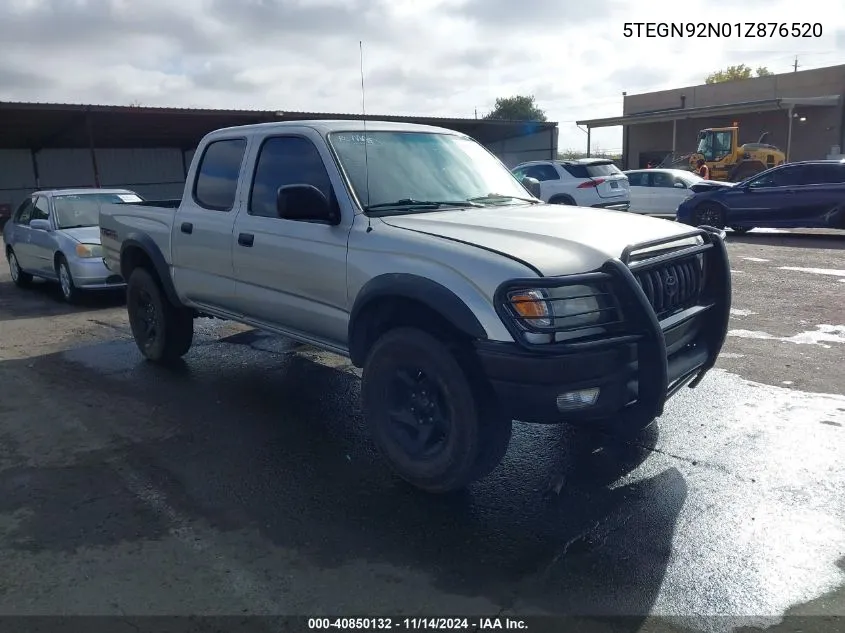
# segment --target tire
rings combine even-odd
[[[20,288],[28,288],[32,284],[33,276],[21,270],[17,260],[16,256],[10,247],[7,251],[7,261],[9,265],[10,273],[13,283]]]
[[[76,287],[66,259],[63,255],[59,255],[56,264],[56,273],[59,280],[60,288],[64,301],[70,304],[76,304],[80,297],[80,290]]]
[[[182,357],[191,347],[194,332],[193,325],[193,317],[190,311],[172,305],[163,292],[157,280],[145,268],[137,268],[131,273],[127,286],[127,310],[131,328],[136,344],[143,355],[150,361],[162,364],[173,363]]]
[[[559,196],[561,197],[552,198],[549,203],[551,204],[555,204],[571,206],[575,206],[575,201],[571,198],[567,196]]]
[[[479,381],[475,380],[444,343],[422,330],[404,327],[388,331],[377,340],[365,361],[362,382],[363,409],[373,439],[380,452],[397,475],[415,487],[431,493],[446,493],[462,489],[477,479],[490,473],[506,453],[511,436],[512,420],[495,413],[491,398],[486,398]]]
[[[705,202],[696,207],[694,218],[694,226],[708,225],[718,229],[725,229],[725,217],[724,210],[718,205],[713,203]]]
[[[749,232],[754,229],[752,228],[754,227],[732,227],[734,226],[730,227],[733,232],[741,235]]]

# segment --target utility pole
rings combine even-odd
[[[475,110],[475,119],[478,119],[478,112],[476,107]]]
[[[797,72],[799,67],[798,60],[798,56],[796,55],[795,57],[793,66],[794,72]]]

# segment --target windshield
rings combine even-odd
[[[720,132],[701,132],[700,139],[697,149],[697,153],[702,154],[706,161],[715,161],[725,156],[731,152],[732,144],[732,133],[729,130]]]
[[[691,172],[683,172],[678,174],[678,178],[679,178],[683,181],[689,186],[704,180],[703,178],[696,174]]]
[[[140,197],[134,194],[124,193],[84,193],[57,196],[53,197],[56,223],[59,229],[95,226],[99,223],[99,215],[100,205],[110,203],[135,203],[143,201]]]
[[[393,202],[406,202],[402,212],[420,211],[407,203],[411,201],[452,202],[479,200],[492,204],[514,204],[529,198],[528,192],[500,162],[477,142],[461,136],[443,133],[374,131],[369,132],[338,132],[327,135],[329,142],[348,177],[356,195],[363,206],[370,208],[380,205],[390,207]]]

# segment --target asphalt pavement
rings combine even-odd
[[[756,232],[728,238],[735,291],[731,333],[718,366],[697,389],[683,389],[652,428],[629,444],[559,426],[517,425],[509,454],[495,473],[460,494],[436,498],[411,490],[386,471],[364,429],[358,402],[359,379],[346,360],[228,323],[202,319],[194,347],[177,369],[165,370],[143,362],[130,337],[121,297],[92,297],[77,307],[65,306],[50,286],[21,291],[13,286],[4,267],[0,283],[0,614],[164,615],[324,614],[630,615],[622,630],[758,630],[843,630],[845,620],[845,234]],[[816,616],[806,622],[781,618],[800,615]]]

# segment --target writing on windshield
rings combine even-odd
[[[53,199],[57,228],[68,228],[94,226],[98,225],[100,208],[101,204],[136,202],[140,202],[141,198],[134,194],[118,194],[93,193],[89,194],[71,194],[56,196]]]

